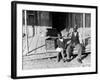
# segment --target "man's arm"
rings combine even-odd
[[[67,39],[71,39],[72,35],[72,32],[69,33],[68,31],[67,38]]]
[[[80,33],[79,34],[79,39],[81,45],[82,43],[82,37]]]

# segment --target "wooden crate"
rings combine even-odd
[[[55,50],[55,40],[53,39],[47,39],[46,42],[46,50]]]

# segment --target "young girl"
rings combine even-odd
[[[58,46],[56,50],[58,52],[57,59],[58,63],[60,60],[60,53],[64,62],[65,62],[64,52],[65,46],[64,39],[62,37],[61,33],[58,33],[57,46]]]

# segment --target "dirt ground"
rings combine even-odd
[[[65,68],[74,67],[82,67],[80,66],[85,67],[90,67],[91,65],[91,54],[85,54],[87,55],[82,55],[83,57],[82,61],[83,63],[82,64],[77,61],[77,57],[73,58],[70,62],[65,61],[64,63],[61,58],[60,62],[57,62],[57,58],[56,57],[46,58],[36,59],[32,59],[32,57],[29,57],[23,58],[23,68],[24,70],[31,69],[37,69],[50,68],[58,68],[67,67]]]

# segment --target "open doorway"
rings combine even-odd
[[[53,12],[51,13],[52,15],[52,27],[57,29],[58,32],[62,32],[61,31],[68,27],[68,13],[57,12]]]

